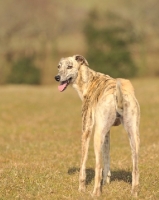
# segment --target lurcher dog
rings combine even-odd
[[[105,182],[109,183],[111,174],[110,169],[110,157],[109,153],[110,147],[110,127],[118,125],[122,123],[128,134],[132,153],[132,161],[133,165],[132,176],[132,195],[137,197],[137,190],[139,183],[138,158],[139,145],[140,141],[139,136],[139,130],[140,110],[139,105],[135,97],[134,93],[134,89],[129,80],[123,79],[114,79],[107,75],[94,71],[88,67],[88,62],[83,56],[79,55],[74,55],[74,56],[61,59],[58,66],[58,74],[55,78],[55,80],[60,82],[58,88],[61,92],[65,90],[70,83],[73,87],[78,93],[83,103],[82,106],[82,154],[80,170],[79,181],[79,191],[85,191],[86,173],[86,163],[88,151],[89,143],[93,128],[95,125],[94,134],[94,147],[96,163],[95,170],[95,183],[93,193],[94,196],[99,196],[101,193],[102,186]]]

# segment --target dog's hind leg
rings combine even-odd
[[[107,137],[105,133],[109,134],[109,130],[108,128],[106,132],[104,131],[105,127],[101,127],[97,125],[96,125],[95,129],[94,138],[94,147],[96,163],[95,170],[95,183],[93,192],[93,196],[100,196],[102,188],[102,177],[103,161],[102,156],[103,146],[105,141],[105,137]],[[107,173],[106,171],[108,170],[108,165],[107,168],[104,168],[104,172]],[[106,161],[106,156],[105,158],[105,163]]]
[[[101,129],[97,127],[97,124],[95,128],[94,139],[94,147],[96,163],[95,170],[95,183],[93,192],[93,196],[100,196],[102,188],[101,182],[102,178],[102,169],[103,165],[102,160],[102,147],[104,143],[104,136],[102,141],[102,136]]]
[[[88,130],[83,133],[82,136],[82,150],[81,165],[80,169],[79,182],[79,191],[81,192],[85,192],[86,182],[86,163],[88,155],[89,141],[90,143],[91,130],[88,129]]]
[[[113,95],[109,95],[111,96],[106,96],[106,99],[101,99],[104,100],[100,103],[98,105],[96,109],[95,122],[94,142],[94,147],[96,163],[95,170],[95,183],[93,193],[94,196],[98,196],[101,194],[102,186],[102,169],[104,169],[104,175],[103,173],[104,179],[108,178],[110,172],[109,169],[109,164],[110,160],[109,155],[109,145],[110,129],[113,124],[115,120],[116,116],[115,108],[114,99]],[[104,160],[102,158],[103,156]]]
[[[106,183],[110,183],[111,172],[110,171],[110,131],[106,134],[105,139],[105,141],[104,141],[102,153],[103,155],[103,166],[104,164],[103,169],[103,177],[102,184],[104,185]]]
[[[139,129],[140,111],[139,106],[135,98],[130,96],[126,96],[124,100],[124,105],[123,120],[123,124],[128,134],[131,148],[132,154],[133,169],[132,174],[132,194],[133,196],[137,196],[138,194],[139,176],[138,163],[138,156],[140,140],[139,135]]]

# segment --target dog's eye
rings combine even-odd
[[[57,67],[59,70],[60,66],[60,65],[58,65]]]
[[[67,69],[72,69],[72,66],[68,66]]]

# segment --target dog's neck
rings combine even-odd
[[[87,92],[88,88],[91,83],[92,78],[97,72],[94,71],[88,67],[84,65],[81,65],[78,72],[78,75],[75,81],[72,85],[74,89],[78,92],[79,96],[83,102],[83,98]]]

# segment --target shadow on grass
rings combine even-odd
[[[94,180],[95,173],[94,169],[90,168],[86,169],[86,185],[89,185],[91,182],[93,178]],[[72,167],[74,168],[69,168],[68,170],[68,174],[71,175],[72,175],[78,172],[79,174],[80,168],[78,168]]]
[[[117,171],[112,171],[111,174],[111,182],[116,181],[123,181],[127,183],[130,183],[131,185],[132,180],[132,176],[130,171],[120,170],[115,170]]]
[[[123,181],[127,183],[131,184],[132,180],[131,172],[130,171],[120,170],[115,170],[117,171],[112,171],[111,174],[111,182],[116,181]],[[86,185],[90,184],[92,180],[93,180],[95,176],[95,172],[94,169],[90,168],[86,169]],[[72,167],[74,168],[69,168],[68,170],[68,174],[71,175],[72,175],[78,172],[79,174],[80,168]]]

